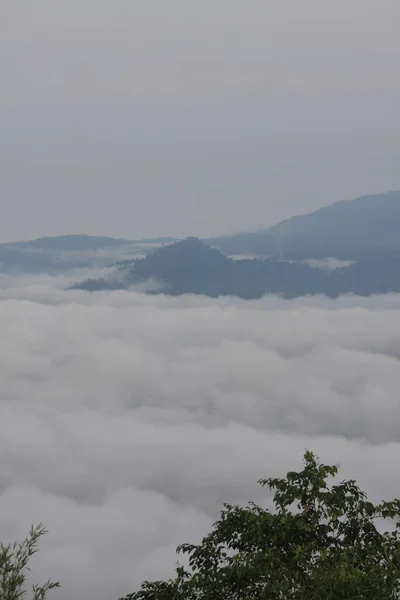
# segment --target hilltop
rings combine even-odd
[[[400,291],[400,192],[390,192],[386,194],[362,197],[352,201],[338,202],[307,215],[295,216],[265,230],[205,240],[190,237],[180,241],[164,238],[133,241],[99,236],[68,235],[0,245],[0,263],[3,272],[61,272],[73,268],[107,267],[113,269],[107,277],[78,283],[73,287],[92,291],[104,289],[127,289],[133,286],[149,292],[159,292],[175,295],[192,293],[211,296],[230,295],[256,299],[267,293],[281,294],[286,297],[322,293],[333,297],[343,293],[368,294]],[[330,257],[348,261],[330,270],[315,267],[319,260]],[[237,255],[253,254],[259,257],[251,260],[232,260]]]
[[[61,236],[44,237],[26,241],[20,241],[1,244],[4,247],[26,249],[33,249],[65,251],[80,251],[121,246],[133,243],[129,240],[100,236],[94,236],[83,234],[66,234]]]
[[[214,238],[206,241],[228,255],[243,254],[254,254],[292,259],[335,257],[341,259],[357,259],[400,252],[400,191],[382,194],[365,196],[349,201],[340,201],[311,213],[290,218],[268,228],[251,233],[242,233]]]
[[[13,272],[20,273],[46,272],[55,273],[81,267],[85,268],[111,266],[125,257],[129,260],[145,253],[163,243],[172,243],[173,238],[146,239],[134,241],[125,239],[79,234],[77,235],[65,235],[50,237],[44,237],[26,241],[9,242],[0,244],[0,271],[7,273]]]
[[[260,259],[235,260],[208,246],[196,238],[189,238],[160,248],[144,258],[125,262],[117,266],[107,278],[93,279],[76,284],[73,288],[91,291],[121,289],[127,289],[137,286],[142,291],[163,293],[168,295],[199,294],[215,297],[229,295],[249,299],[259,298],[268,293],[279,294],[288,298],[311,294],[324,294],[333,297],[343,293],[353,293],[364,295],[394,291],[400,291],[400,279],[398,275],[400,267],[400,257],[377,257],[373,259],[366,259],[342,268],[331,271],[312,267],[304,263],[276,259],[258,260]]]

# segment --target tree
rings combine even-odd
[[[40,524],[36,527],[31,527],[28,537],[22,541],[7,545],[0,543],[0,600],[21,600],[25,595],[26,571],[30,570],[28,566],[29,560],[38,550],[39,539],[48,532],[42,524]],[[33,600],[45,600],[49,591],[60,586],[60,582],[53,582],[49,580],[44,585],[40,586],[36,584],[32,587]]]
[[[219,519],[214,525],[212,532],[198,545],[184,544],[177,551],[188,556],[188,568],[178,565],[174,578],[168,581],[144,582],[140,590],[119,600],[392,600],[400,598],[400,500],[373,505],[352,479],[328,487],[327,479],[338,474],[338,467],[321,464],[311,451],[304,454],[304,469],[300,472],[289,472],[283,480],[272,478],[258,482],[263,486],[267,485],[274,493],[274,510],[270,511],[252,502],[244,507],[225,504]],[[381,532],[376,526],[376,520],[390,520],[389,531]]]

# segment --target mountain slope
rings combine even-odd
[[[309,214],[298,216],[283,221],[272,227],[252,233],[243,233],[206,240],[226,254],[256,254],[278,256],[291,259],[320,258],[331,256],[342,259],[358,259],[374,255],[400,252],[400,192],[389,192],[385,194],[365,196],[354,200],[338,202]]]
[[[74,268],[94,268],[111,266],[125,258],[128,261],[141,255],[145,254],[162,243],[169,243],[174,240],[170,238],[146,239],[135,241],[99,236],[82,235],[65,235],[40,238],[32,240],[0,244],[0,272],[7,273],[62,272]]]
[[[346,267],[332,271],[315,268],[305,264],[276,259],[260,260],[232,260],[194,238],[190,238],[159,249],[146,257],[123,264],[116,268],[107,279],[88,280],[74,286],[74,289],[83,289],[89,291],[127,289],[136,285],[140,291],[165,293],[169,295],[200,294],[215,297],[227,295],[250,299],[259,298],[268,293],[281,295],[288,298],[314,294],[325,294],[332,297],[345,293],[356,293],[362,295],[400,291],[400,257],[378,257],[362,260]]]
[[[150,280],[159,282],[163,291],[168,291],[173,294],[190,293],[203,293],[213,287],[213,282],[217,282],[226,276],[233,261],[216,250],[209,247],[196,238],[187,238],[187,239],[167,245],[157,249],[142,259],[126,261],[120,264],[107,280],[90,280],[74,287],[92,290],[105,289],[126,288],[135,285],[141,284]]]
[[[133,243],[129,240],[81,234],[78,235],[63,235],[59,236],[38,238],[33,240],[24,241],[2,244],[2,246],[13,247],[17,247],[23,249],[28,249],[66,251],[82,251],[121,246]]]

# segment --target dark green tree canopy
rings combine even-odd
[[[321,464],[311,451],[304,454],[304,469],[300,472],[288,472],[285,478],[261,480],[260,484],[274,491],[274,510],[271,511],[251,502],[245,507],[225,505],[211,533],[198,545],[184,544],[177,551],[188,556],[189,567],[178,566],[174,578],[168,581],[144,582],[140,590],[119,600],[340,600],[392,600],[400,598],[400,500],[373,505],[353,479],[329,486],[327,480],[338,473],[338,467]],[[388,520],[388,531],[384,531],[376,525],[383,520]]]

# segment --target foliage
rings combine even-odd
[[[267,479],[259,482],[274,491],[274,512],[251,502],[244,507],[226,504],[212,530],[199,545],[183,544],[178,550],[189,558],[189,567],[177,566],[175,578],[168,581],[144,582],[141,589],[121,600],[337,600],[392,600],[400,597],[400,500],[373,505],[352,479],[328,487],[327,478],[336,476],[338,467],[321,464],[314,454],[308,451],[304,455],[304,469],[300,472],[289,472],[284,479]],[[378,519],[389,519],[391,531],[381,532],[375,524]]]
[[[35,527],[31,527],[28,537],[22,541],[7,545],[0,544],[0,600],[20,600],[25,597],[26,592],[25,588],[26,576],[26,571],[30,570],[28,566],[29,560],[38,550],[39,539],[47,532],[42,523]],[[53,582],[49,580],[41,586],[36,584],[32,587],[33,596],[33,600],[45,600],[49,591],[60,586],[59,582]]]

